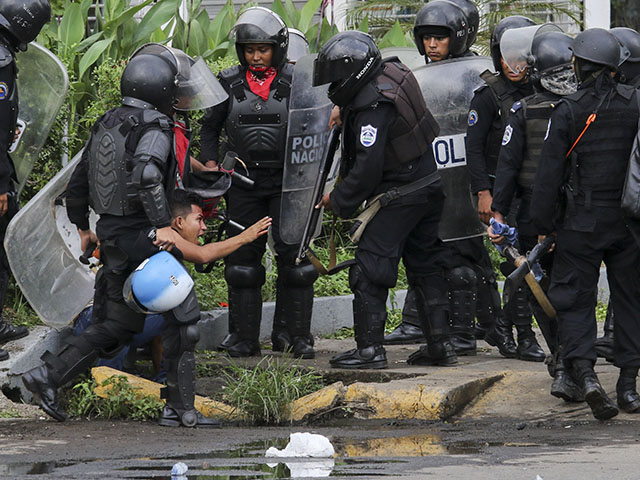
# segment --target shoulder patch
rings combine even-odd
[[[503,146],[507,145],[510,141],[512,136],[513,129],[512,129],[511,125],[507,125],[505,129],[504,134],[502,141],[502,146]]]
[[[7,84],[4,82],[0,82],[0,101],[3,100],[4,100],[8,97],[9,93],[9,89]]]
[[[377,128],[376,128],[369,124],[361,127],[360,142],[365,147],[369,147],[375,144],[376,139],[377,135]]]
[[[468,119],[468,126],[471,127],[475,125],[477,123],[478,119],[478,114],[476,110],[472,110],[469,112]]]
[[[516,113],[521,107],[522,109],[522,103],[519,99],[519,101],[516,101],[511,108],[511,113]]]

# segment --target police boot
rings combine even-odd
[[[94,364],[98,357],[97,353],[82,336],[70,336],[65,339],[66,344],[57,356],[47,350],[41,357],[45,364],[28,371],[21,376],[26,388],[34,395],[34,399],[47,414],[56,420],[62,422],[67,418],[66,412],[57,404],[57,389],[73,379],[78,375]]]
[[[25,337],[29,334],[29,330],[23,326],[14,326],[10,324],[3,319],[0,319],[0,344],[3,344],[7,342]]]
[[[490,345],[498,348],[500,354],[506,358],[516,358],[517,354],[517,348],[513,336],[512,323],[502,314],[497,317],[497,318],[493,329],[489,330],[483,339]]]
[[[551,363],[550,372],[553,378],[550,392],[552,396],[563,399],[567,402],[581,402],[585,401],[583,392],[581,388],[566,370],[563,362],[559,360],[559,354],[556,354],[551,357],[553,361]]]
[[[620,369],[619,377],[616,385],[617,401],[618,407],[625,412],[630,413],[636,413],[640,412],[640,396],[636,389],[636,378],[638,375],[638,367],[624,367]]]
[[[402,315],[402,323],[389,334],[384,336],[384,345],[391,345],[425,343],[426,341],[418,316],[414,289],[409,285],[405,299]]]
[[[449,286],[450,332],[450,340],[458,356],[476,356],[476,341],[474,332],[476,293],[476,283],[477,279],[476,274],[471,268],[465,267],[457,267],[447,272],[447,281]]]
[[[516,328],[517,336],[517,358],[524,361],[543,362],[546,356],[537,341],[531,326],[532,322],[531,310],[529,304],[527,291],[523,284],[517,288],[509,302],[506,314],[509,315]]]
[[[437,285],[433,281],[419,285],[416,289],[416,299],[420,316],[423,321],[423,329],[427,334],[427,345],[423,345],[420,349],[409,356],[407,363],[413,365],[449,366],[457,364],[457,355],[450,338],[450,328],[446,285]]]
[[[618,414],[618,410],[615,405],[607,395],[601,385],[593,368],[593,364],[590,360],[582,359],[574,359],[572,362],[573,373],[578,383],[582,388],[585,400],[589,405],[595,418],[599,420],[607,420],[614,417]]]
[[[195,357],[193,352],[187,350],[177,359],[165,359],[166,377],[166,386],[161,391],[161,398],[166,399],[166,403],[157,423],[162,426],[173,427],[183,426],[188,427],[220,427],[221,423],[217,420],[203,416],[194,406],[195,386]]]
[[[219,348],[225,346],[224,350],[232,357],[241,357],[260,356],[261,352],[259,340],[260,327],[262,308],[262,300],[260,288],[235,288],[229,287],[229,321],[230,325],[234,325],[237,330],[233,333],[231,333],[224,339]]]
[[[488,333],[493,330],[497,319],[501,314],[501,302],[496,280],[492,271],[489,275],[484,272],[477,272],[477,296],[475,308],[475,313],[477,322],[474,328],[474,335],[477,340],[483,340]]]
[[[598,357],[605,358],[608,362],[613,363],[614,361],[614,316],[613,309],[609,301],[604,327],[604,333],[602,337],[598,337],[595,342],[595,349]]]
[[[358,290],[354,290],[353,308],[355,337],[357,348],[337,355],[330,359],[330,365],[334,368],[357,369],[380,369],[387,368],[386,352],[382,344],[387,314],[386,310],[368,311],[367,306],[374,310],[374,306],[384,308],[384,304],[376,305],[375,299],[371,298],[369,294],[364,294]],[[352,266],[350,273],[350,283],[353,283],[352,277],[355,270]]]
[[[286,317],[288,335],[290,339],[290,344],[287,350],[295,357],[306,359],[311,359],[315,357],[315,352],[313,348],[314,340],[310,332],[314,297],[314,290],[313,285],[319,274],[315,267],[309,263],[298,265],[286,265],[278,264],[278,277],[283,277],[280,286],[280,298],[282,306],[282,314]]]

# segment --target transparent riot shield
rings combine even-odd
[[[289,107],[288,134],[283,175],[283,187],[280,224],[280,236],[285,243],[293,245],[300,243],[304,232],[305,220],[312,202],[314,184],[319,172],[320,164],[329,134],[328,122],[333,104],[327,97],[328,85],[312,87],[313,61],[316,55],[306,55],[297,61],[294,70]]]
[[[440,225],[440,237],[446,241],[458,240],[482,235],[486,229],[479,219],[477,209],[471,194],[466,162],[465,140],[470,102],[476,89],[484,83],[479,75],[486,69],[493,70],[492,60],[488,57],[474,56],[436,62],[416,68],[413,72],[420,86],[427,106],[440,126],[440,136],[435,139],[432,145],[435,160],[442,177],[445,192],[447,196]]]
[[[421,55],[415,46],[411,47],[389,47],[381,50],[381,58],[398,57],[400,61],[410,69],[413,70],[426,64],[425,57]]]
[[[20,137],[16,144],[12,146],[13,151],[10,155],[14,163],[18,180],[18,193],[22,189],[30,172],[38,159],[39,153],[47,139],[48,134],[65,99],[69,84],[67,73],[65,67],[55,55],[45,48],[35,43],[30,43],[26,52],[22,52],[15,56],[19,72],[18,78],[19,106],[19,119]]]
[[[76,227],[68,219],[65,208],[59,198],[65,190],[70,177],[81,156],[79,152],[68,165],[64,168],[14,216],[7,229],[4,243],[8,259],[15,279],[27,300],[45,324],[55,328],[61,328],[69,324],[77,314],[81,312],[93,297],[94,274],[90,268],[78,261],[81,254],[80,241]]]

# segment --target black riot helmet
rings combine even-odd
[[[619,66],[617,76],[618,80],[622,83],[630,82],[640,75],[640,33],[630,28],[624,27],[617,27],[609,30],[618,40],[621,45],[628,50],[629,55]]]
[[[238,18],[231,32],[235,36],[236,50],[240,63],[247,68],[248,65],[244,55],[244,44],[256,44],[265,43],[273,45],[274,49],[272,67],[280,67],[286,62],[289,42],[289,35],[288,30],[283,20],[275,12],[263,7],[250,7],[243,12]]]
[[[577,90],[577,81],[571,65],[572,53],[570,47],[573,41],[572,37],[562,32],[554,31],[544,31],[534,37],[531,49],[534,62],[534,73],[529,77],[536,87],[541,87],[553,93],[560,95],[567,95],[573,93]]]
[[[577,62],[581,61],[606,67],[612,71],[616,71],[621,61],[621,48],[620,44],[615,36],[607,30],[600,28],[591,28],[580,33],[574,39],[571,48],[575,57]]]
[[[466,45],[466,49],[469,50],[476,40],[479,27],[479,13],[475,4],[470,0],[449,0],[450,2],[455,4],[463,11],[467,21],[468,29],[468,33]]]
[[[352,99],[366,82],[370,80],[372,74],[376,72],[381,62],[381,54],[373,39],[368,34],[358,31],[347,31],[339,33],[333,37],[323,46],[314,62],[313,79],[313,85],[317,86],[329,83],[328,97],[335,105],[344,106]]]
[[[504,18],[497,24],[492,33],[490,43],[490,52],[494,67],[497,72],[501,72],[502,70],[500,59],[501,59],[500,41],[505,31],[516,28],[531,26],[535,25],[534,21],[527,17],[517,15]]]
[[[0,0],[0,26],[8,32],[14,47],[23,51],[27,49],[27,44],[33,41],[37,36],[42,28],[49,20],[51,16],[51,8],[48,0]]]
[[[459,6],[448,0],[433,0],[425,5],[416,16],[414,27],[414,38],[417,48],[421,55],[426,55],[423,39],[425,35],[448,35],[450,40],[449,45],[449,53],[451,57],[459,57],[467,51],[468,27],[467,19],[464,12]]]
[[[201,57],[196,61],[178,49],[155,43],[149,43],[136,50],[126,66],[121,79],[122,104],[146,108],[154,108],[167,115],[172,115],[174,110],[188,111],[209,108],[228,99],[228,95]]]

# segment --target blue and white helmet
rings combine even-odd
[[[165,251],[160,251],[142,262],[128,277],[123,287],[123,296],[128,306],[139,313],[161,313],[171,310],[181,304],[188,296],[194,285],[193,280],[182,264],[172,255]]]

